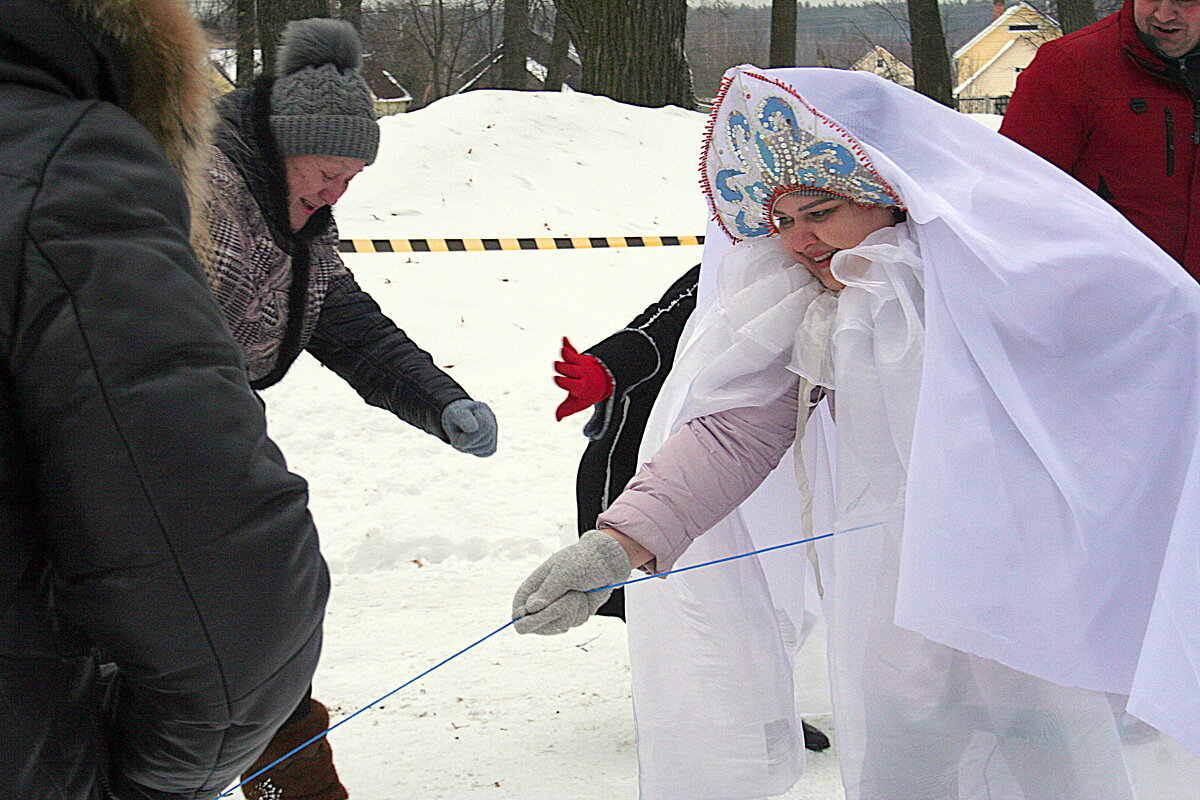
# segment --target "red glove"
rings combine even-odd
[[[556,420],[560,421],[565,417],[587,408],[609,397],[613,393],[614,383],[608,371],[599,360],[592,356],[578,353],[565,336],[561,352],[562,361],[553,362],[556,372],[554,382],[561,388],[568,392],[568,396],[558,407],[555,412]]]

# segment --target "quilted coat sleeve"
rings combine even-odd
[[[623,328],[583,352],[600,360],[615,382],[612,394],[596,405],[591,418],[582,431],[589,439],[596,440],[605,436],[613,422],[615,408],[632,392],[639,389],[644,403],[652,403],[673,362],[683,328],[695,307],[700,265],[696,265],[675,281],[660,299],[651,304]]]
[[[468,397],[467,392],[433,362],[432,357],[417,345],[383,313],[376,301],[359,286],[350,272],[344,269],[332,280],[321,309],[318,324],[307,346],[309,352],[344,379],[371,405],[385,409],[418,428],[448,442],[441,424],[441,412],[452,401]]]
[[[668,571],[693,540],[713,527],[752,494],[776,466],[795,439],[799,403],[797,383],[767,406],[729,409],[690,420],[671,436],[636,474],[618,498],[597,519],[596,528],[614,528],[632,538],[656,556],[644,569],[652,573]]]
[[[117,797],[142,800],[203,800],[217,796],[250,763],[306,692],[318,658],[328,578],[307,506],[307,484],[289,471],[266,433],[263,411],[246,382],[241,358],[187,243],[187,204],[174,172],[145,130],[112,106],[96,103],[78,120],[45,167],[28,214],[21,286],[5,358],[18,424],[31,453],[32,484],[44,547],[55,567],[54,602],[65,623],[82,630],[119,669],[111,711],[113,788]]]
[[[681,276],[659,299],[644,310],[621,330],[584,351],[599,359],[609,370],[615,381],[614,395],[623,396],[643,382],[670,367],[682,330],[696,303],[695,293],[699,275],[699,264]]]

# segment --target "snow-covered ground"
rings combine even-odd
[[[304,355],[284,381],[266,393],[271,430],[295,470],[310,480],[313,510],[333,577],[324,653],[313,691],[340,720],[508,622],[512,591],[542,559],[574,538],[574,472],[585,442],[580,432],[586,412],[556,424],[553,412],[563,393],[550,380],[562,335],[583,348],[623,325],[701,257],[698,246],[601,250],[347,255],[347,263],[385,311],[477,398],[489,402],[500,420],[500,451],[488,460],[467,456],[367,405],[334,375]],[[440,101],[421,111],[384,120],[380,160],[355,180],[336,212],[345,238],[580,236],[703,234],[706,214],[695,176],[704,116],[677,109],[642,110],[588,95],[478,91]],[[636,797],[636,769],[624,628],[621,622],[601,617],[560,637],[521,637],[506,629],[331,733],[342,780],[358,800],[489,798],[531,800]],[[842,797],[836,766],[836,729],[827,715],[811,719],[834,736],[835,748],[809,757],[809,770],[786,799],[829,800]],[[816,666],[821,660],[818,640],[808,649]],[[819,692],[801,702],[821,707]]]

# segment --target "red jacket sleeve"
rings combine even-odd
[[[1075,77],[1079,69],[1066,54],[1051,46],[1042,46],[1030,64],[1020,75],[1004,116],[1000,132],[1068,172],[1072,172],[1084,146],[1089,125],[1084,93]]]

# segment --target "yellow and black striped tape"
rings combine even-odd
[[[574,249],[691,245],[703,245],[705,236],[633,236],[621,237],[612,236],[608,237],[586,237],[455,239],[344,239],[339,242],[340,252],[367,253],[459,252]]]

